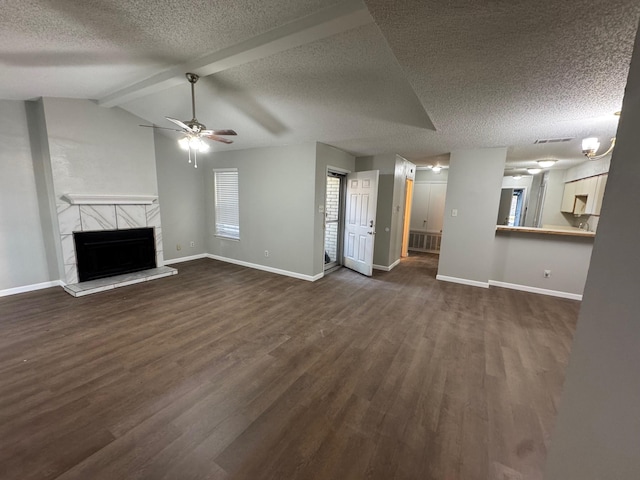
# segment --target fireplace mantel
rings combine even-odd
[[[151,195],[93,195],[68,193],[61,196],[63,199],[73,205],[150,205],[157,201],[158,197]]]

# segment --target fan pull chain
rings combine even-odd
[[[194,168],[197,168],[197,150],[194,150]]]
[[[191,148],[189,145],[188,150],[188,163],[191,163]]]

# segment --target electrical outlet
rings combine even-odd
[[[544,270],[544,275],[543,273],[544,278],[550,278],[551,276],[551,270]]]
[[[180,251],[182,247],[181,248],[181,244],[177,244],[176,246],[176,250],[179,251]]]
[[[190,247],[192,248],[195,247],[195,241],[191,241],[190,243]]]
[[[269,257],[269,251],[267,250],[264,251],[264,256],[267,257]]]

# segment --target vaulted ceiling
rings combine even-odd
[[[233,146],[215,145],[216,150],[320,141],[359,155],[398,153],[419,164],[459,148],[507,146],[509,163],[517,167],[545,157],[559,158],[559,169],[581,161],[580,138],[597,135],[603,144],[616,132],[617,120],[612,114],[620,108],[640,10],[640,2],[615,0],[537,0],[457,0],[446,2],[431,0],[294,0],[178,1],[148,2],[141,0],[10,0],[3,4],[0,20],[0,99],[29,99],[44,96],[94,99],[106,107],[119,106],[158,126],[170,126],[164,117],[191,119],[190,92],[184,73],[190,70],[203,76],[196,86],[197,118],[211,128],[234,128],[239,134]],[[536,139],[573,138],[569,142],[535,144]]]

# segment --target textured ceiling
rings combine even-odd
[[[146,2],[140,0],[38,1],[4,1],[0,18],[0,98],[25,99],[48,96],[98,99],[221,51],[233,51],[257,38],[270,48],[259,55],[238,55],[235,62],[202,79],[196,86],[198,119],[212,128],[235,128],[240,134],[233,146],[215,146],[220,150],[319,140],[357,154],[398,153],[418,163],[459,148],[509,146],[508,161],[523,166],[543,157],[558,158],[558,169],[581,161],[579,140],[585,136],[599,136],[602,143],[615,134],[617,123],[611,113],[620,108],[640,7],[639,1],[466,0],[445,2],[433,0],[366,0],[368,21],[355,21],[345,14],[337,14],[342,24],[334,33],[313,16],[350,4],[365,8],[359,1],[299,0],[176,1]],[[119,105],[150,122],[166,126],[165,116],[189,119],[189,86],[180,74],[172,85],[158,86],[155,92],[139,91],[138,97]],[[295,32],[277,45],[269,39],[290,24]],[[562,144],[534,145],[535,139],[567,137],[576,139]],[[295,35],[298,23],[309,35],[306,41]]]

